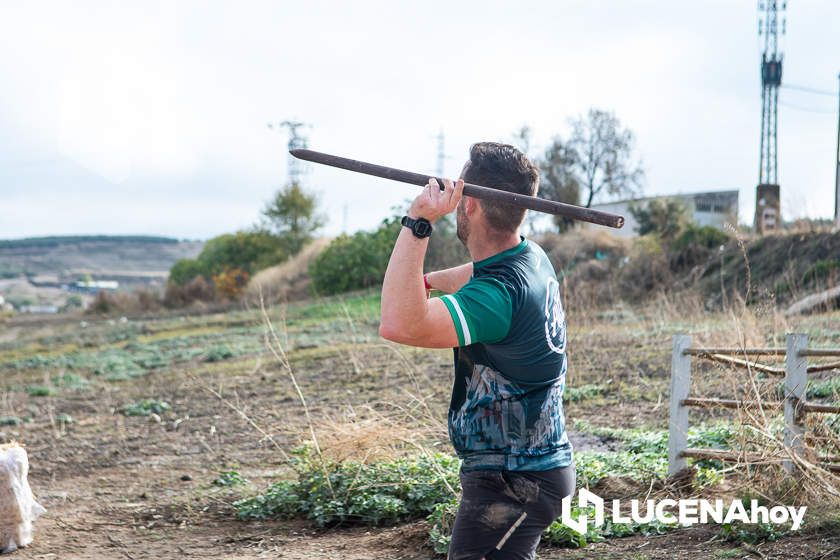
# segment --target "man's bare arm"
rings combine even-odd
[[[423,263],[429,239],[418,239],[406,228],[402,227],[387,267],[382,290],[380,335],[385,338],[400,343],[426,347],[454,347],[458,345],[457,333],[445,304],[439,298],[427,299],[422,282]],[[463,193],[463,181],[459,180],[455,186],[447,180],[443,193],[433,178],[423,192],[413,203],[409,213],[412,218],[425,218],[432,222],[455,209]]]
[[[473,273],[473,263],[470,262],[456,267],[427,273],[426,276],[428,282],[433,289],[439,290],[448,293],[455,293],[469,281]]]

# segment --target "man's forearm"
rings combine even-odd
[[[417,324],[426,312],[428,303],[422,279],[423,273],[423,263],[428,245],[428,238],[420,239],[416,237],[406,228],[401,228],[387,267],[383,283],[381,302],[381,328],[386,330],[410,331],[412,325]]]
[[[469,281],[473,273],[473,265],[471,262],[456,267],[427,273],[426,278],[432,288],[448,293],[455,293]]]

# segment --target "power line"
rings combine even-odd
[[[838,96],[838,92],[836,91],[823,90],[809,87],[791,84],[784,84],[780,86],[785,89],[795,90],[809,93],[817,95],[831,96],[836,98]]]
[[[779,105],[789,108],[793,109],[812,113],[823,114],[829,114],[833,115],[836,114],[836,110],[826,110],[810,108],[789,103],[783,101],[779,101]]]

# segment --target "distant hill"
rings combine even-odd
[[[163,278],[176,260],[195,257],[201,250],[203,241],[183,241],[173,238],[154,236],[119,236],[95,235],[91,236],[61,236],[41,237],[7,240],[0,240],[0,278],[13,278],[23,275],[56,277],[60,279],[71,279],[80,275],[89,274],[94,277],[145,278]]]

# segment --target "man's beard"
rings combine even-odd
[[[469,225],[465,211],[462,204],[459,204],[456,211],[456,233],[459,240],[466,246],[469,235]]]

